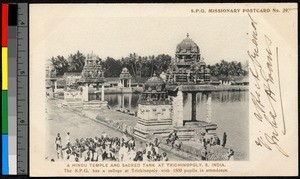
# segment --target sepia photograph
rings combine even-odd
[[[260,101],[270,101],[270,95],[274,95],[274,101],[278,102],[280,90],[266,91],[266,85],[257,86],[267,75],[263,73],[259,80],[255,73],[259,62],[254,62],[255,54],[261,58],[266,55],[265,42],[271,42],[271,37],[266,38],[268,32],[262,33],[262,16],[256,14],[271,12],[266,4],[259,10],[254,11],[247,6],[237,5],[167,4],[118,4],[35,4],[30,6],[30,53],[32,76],[31,94],[40,110],[34,113],[34,127],[31,127],[32,147],[31,153],[38,152],[34,157],[34,161],[39,161],[53,169],[58,166],[56,170],[44,169],[39,171],[33,163],[35,174],[43,175],[43,171],[53,176],[49,171],[56,171],[61,175],[119,175],[151,175],[152,170],[154,174],[175,175],[183,167],[192,167],[177,174],[183,175],[205,175],[204,172],[214,175],[241,172],[237,167],[241,164],[250,165],[261,160],[257,160],[259,151],[276,153],[277,149],[285,158],[289,156],[286,146],[280,144],[283,136],[278,133],[282,123],[275,119],[281,115],[281,111],[273,115],[270,108],[276,109],[280,102],[269,105]],[[264,130],[276,132],[276,137],[270,138],[266,131],[263,139]],[[260,127],[261,124],[272,124],[273,130],[268,127]],[[122,166],[129,167],[131,172],[121,171]],[[102,168],[107,161],[111,167],[106,170]],[[258,93],[265,88],[266,95]],[[273,124],[267,115],[272,115]],[[157,168],[166,168],[165,172]],[[175,170],[168,170],[176,165]],[[268,68],[273,65],[269,61]],[[250,91],[256,87],[256,91]]]
[[[162,18],[120,17],[101,17],[101,13],[95,12],[81,19],[79,24],[75,18],[68,18],[61,22],[62,31],[53,31],[46,40],[46,46],[51,46],[45,60],[46,106],[47,115],[46,156],[46,160],[58,162],[62,160],[71,162],[86,161],[90,162],[107,161],[201,161],[248,160],[249,145],[248,104],[249,98],[248,91],[248,63],[247,58],[243,53],[243,47],[248,44],[240,37],[246,33],[247,21],[246,17],[236,18],[233,23],[243,23],[244,29],[239,26],[230,32],[226,31],[222,35],[223,28],[230,28],[227,22],[223,22],[222,18],[166,17]],[[70,12],[78,16],[84,15],[85,11],[74,11]],[[207,28],[216,30],[208,33]]]

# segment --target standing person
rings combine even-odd
[[[154,148],[156,153],[158,154],[159,152],[158,147],[160,143],[160,142],[157,137],[155,137],[154,142]]]
[[[58,145],[56,150],[57,152],[57,158],[59,159],[63,159],[62,150],[62,145]]]
[[[142,161],[147,161],[147,155],[146,150],[143,150],[142,157]]]
[[[165,152],[164,151],[162,161],[168,161],[169,160],[167,156],[167,153]]]
[[[63,158],[62,151],[62,146],[60,133],[58,133],[56,138],[55,141],[56,149],[57,157],[58,159],[62,159]]]
[[[70,145],[70,133],[68,131],[67,134],[65,141],[66,143],[66,147],[67,149]]]
[[[135,142],[133,137],[131,137],[131,138],[128,142],[129,146],[133,148],[134,146],[135,148]]]
[[[234,152],[231,148],[228,150],[228,156],[227,154],[228,160],[233,161],[234,159],[233,160]]]
[[[58,148],[61,144],[61,138],[60,133],[58,133],[56,139],[55,140],[56,150],[58,150]]]
[[[204,162],[207,158],[207,150],[206,146],[202,148],[204,149],[201,150],[201,158]]]
[[[227,135],[226,132],[224,132],[223,137],[223,141],[222,146],[225,147],[227,139]]]

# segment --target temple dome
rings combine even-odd
[[[125,67],[123,68],[121,73],[129,73],[128,69]]]
[[[121,70],[123,71],[120,73],[120,78],[122,79],[124,79],[129,78],[127,79],[131,78],[131,74],[130,74],[128,69],[125,67]]]
[[[183,40],[178,44],[176,49],[176,53],[200,53],[200,50],[197,44],[191,39],[190,40],[188,33],[187,36],[188,37]]]
[[[162,78],[158,76],[157,77],[154,73],[153,77],[149,78],[145,83],[146,84],[154,84],[152,83],[159,84],[164,84],[164,82]]]
[[[152,77],[145,82],[144,87],[144,91],[153,92],[151,93],[161,92],[165,90],[165,83],[161,77],[157,76],[154,73],[153,77]]]

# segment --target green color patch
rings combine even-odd
[[[2,109],[2,134],[8,134],[8,93],[5,89],[3,92],[2,90],[2,107],[1,105]]]

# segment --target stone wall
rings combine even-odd
[[[182,127],[183,125],[183,95],[182,91],[179,90],[176,97],[173,97],[173,108],[172,112],[173,110],[172,117],[173,121],[172,122],[174,127]]]
[[[104,123],[109,126],[116,130],[121,131],[130,135],[133,135],[134,131],[134,128],[131,126],[125,124],[121,122],[115,121],[105,118],[101,117],[103,116],[97,115],[96,116],[94,119],[97,119],[99,122]],[[92,117],[94,117],[93,115]]]
[[[157,119],[158,120],[171,119],[171,114],[172,106],[170,105],[145,105],[139,104],[138,107],[137,117],[138,117],[145,120]]]

